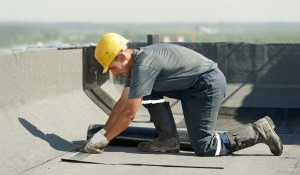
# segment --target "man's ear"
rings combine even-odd
[[[119,60],[119,62],[124,62],[126,60],[126,56],[124,52],[120,51],[122,52],[119,52],[117,56],[118,56]]]

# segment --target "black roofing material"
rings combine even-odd
[[[158,133],[157,133],[155,128],[137,127],[133,126],[129,126],[128,128],[110,142],[111,145],[126,146],[134,147],[138,145],[139,143],[144,142],[148,142],[158,137]],[[182,130],[178,130],[178,132],[180,143],[180,148],[181,150],[192,151],[192,149],[191,144],[190,144],[188,135],[187,130],[183,129]],[[102,129],[104,125],[100,124],[93,124],[88,127],[87,135],[87,139],[91,138],[95,133]]]

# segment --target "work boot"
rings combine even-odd
[[[254,145],[260,143],[264,143],[268,145],[271,151],[274,155],[279,156],[281,155],[283,150],[283,146],[281,141],[279,137],[275,132],[274,130],[275,126],[273,122],[270,117],[267,116],[257,121],[256,122],[247,124],[239,128],[226,132],[226,134],[228,137],[230,141],[231,147],[231,152],[234,152]]]
[[[155,141],[147,142],[142,142],[138,144],[137,148],[142,151],[149,152],[169,152],[174,153],[179,152],[180,146],[179,138],[176,127],[172,112],[170,106],[168,102],[162,102],[164,103],[150,104],[144,105],[148,110],[153,123],[158,133],[159,137],[153,140]]]

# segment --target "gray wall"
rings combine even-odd
[[[0,170],[0,174],[18,174],[43,164],[69,151],[82,144],[86,137],[86,131],[89,124],[98,122],[104,123],[107,118],[105,113],[86,96],[82,89],[82,49],[59,50],[56,48],[51,49],[39,49],[12,51],[5,54],[0,54],[0,139],[1,137],[0,152],[1,156],[0,161],[1,166]]]

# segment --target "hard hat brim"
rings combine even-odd
[[[108,71],[108,67],[104,67],[102,74],[103,73],[104,74]]]

